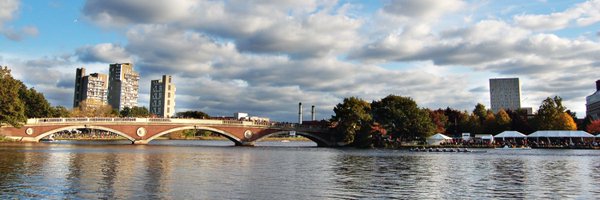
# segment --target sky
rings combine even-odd
[[[600,78],[600,0],[581,1],[461,0],[384,0],[378,1],[336,0],[156,0],[152,1],[140,0],[0,0],[0,65],[10,67],[15,77],[44,94],[51,104],[72,107],[75,69],[84,66],[88,73],[108,73],[109,63],[131,62],[141,75],[139,105],[148,107],[150,82],[166,74],[172,75],[176,86],[176,111],[200,110],[212,116],[231,116],[238,111],[282,121],[296,121],[298,101],[304,103],[304,113],[310,113],[310,105],[316,105],[317,119],[330,119],[333,107],[347,97],[355,96],[369,101],[378,100],[390,94],[412,97],[420,107],[435,109],[450,107],[455,109],[472,111],[478,102],[490,108],[489,79],[518,77],[520,81],[522,106],[537,109],[545,97],[561,96],[565,106],[581,117],[585,117],[585,97],[595,92],[595,81]]]

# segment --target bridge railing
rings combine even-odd
[[[105,122],[112,123],[126,123],[130,122],[141,123],[166,123],[189,124],[199,124],[222,125],[247,126],[270,126],[273,124],[269,122],[248,121],[234,120],[199,119],[192,119],[170,118],[105,118],[99,117],[101,118],[36,118],[28,119],[27,124],[49,124],[65,123],[69,124],[74,123],[101,123]]]
[[[309,124],[285,123],[261,121],[226,120],[208,119],[192,119],[170,118],[106,118],[99,117],[101,118],[36,118],[27,120],[27,124],[57,124],[64,123],[68,124],[89,123],[151,123],[153,124],[157,123],[182,124],[193,124],[216,125],[248,126],[255,126],[276,128],[293,130],[316,131],[323,131],[330,128],[325,124]]]

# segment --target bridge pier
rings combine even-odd
[[[131,142],[133,143],[131,144],[140,145],[146,145],[150,142],[147,140],[136,140]]]
[[[255,142],[245,142],[237,143],[236,141],[235,146],[255,146]]]

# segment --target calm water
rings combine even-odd
[[[265,142],[256,147],[232,147],[233,143],[222,141],[158,141],[151,145],[104,144],[74,143],[64,142],[57,144],[5,144],[0,147],[0,199],[31,198],[70,199],[242,199],[369,199],[393,198],[412,199],[458,199],[505,198],[598,199],[600,194],[600,151],[574,150],[498,150],[488,149],[486,153],[416,153],[398,150],[366,150],[315,148],[312,142]]]

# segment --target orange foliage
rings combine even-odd
[[[592,121],[586,128],[587,132],[595,134],[598,133],[600,133],[600,120],[594,120],[596,121]]]

